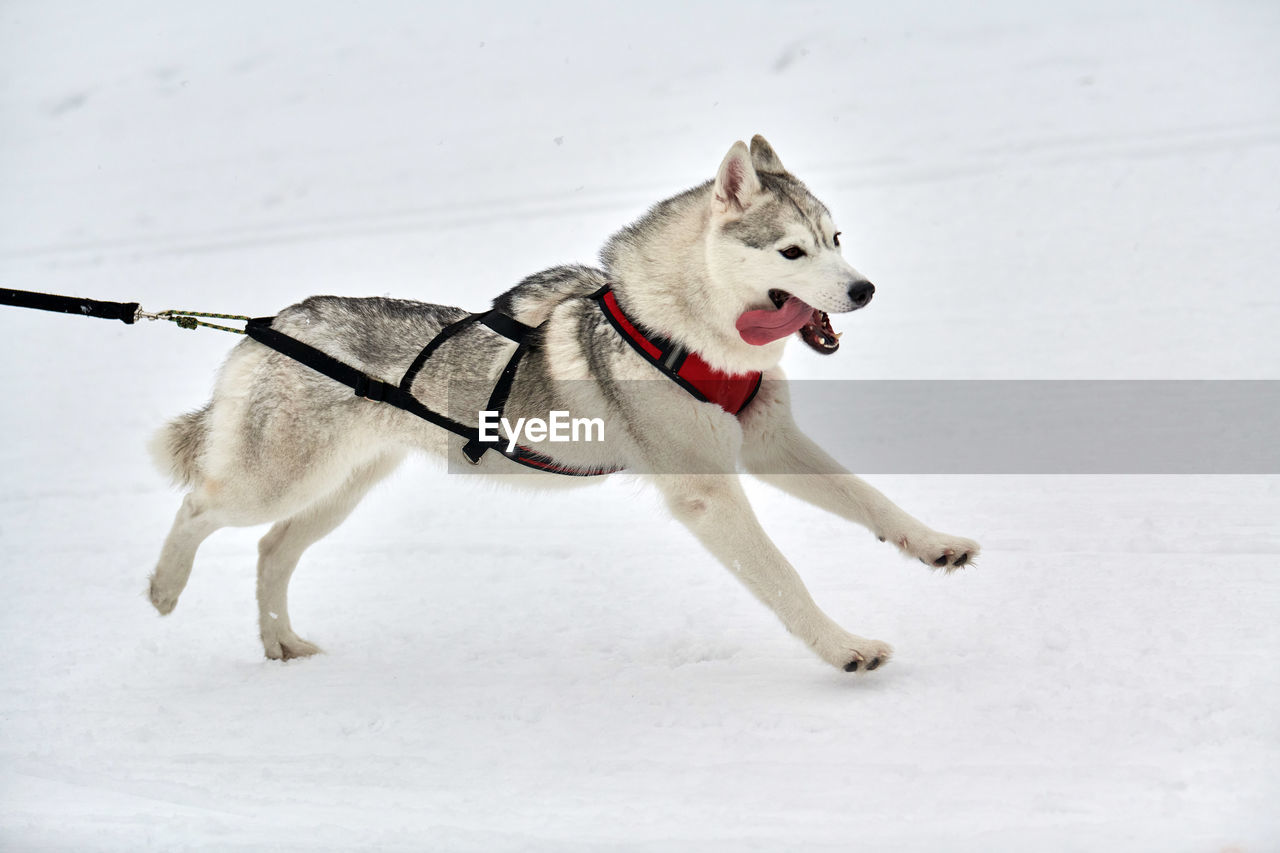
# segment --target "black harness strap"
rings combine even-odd
[[[527,334],[532,328],[520,323],[524,331],[511,329],[518,337],[502,332],[505,336],[517,341],[518,345],[498,379],[489,398],[486,411],[496,412],[498,419],[502,417],[520,361],[528,350]],[[478,464],[486,449],[501,441],[500,437],[485,442],[478,436],[465,445],[462,452],[472,464]],[[482,319],[481,322],[493,329],[494,327]]]
[[[404,375],[399,386],[401,392],[408,395],[412,385],[421,369],[430,356],[444,343],[457,333],[467,328],[474,323],[479,322],[499,334],[518,342],[533,328],[502,314],[495,310],[467,315],[443,328],[419,353]]]
[[[483,314],[468,314],[462,318],[442,328],[440,332],[426,344],[416,357],[402,378],[399,388],[404,395],[410,395],[411,387],[422,367],[430,356],[446,341],[454,335],[468,327]]]
[[[246,334],[258,342],[352,389],[357,396],[395,406],[466,439],[463,451],[469,461],[477,465],[485,451],[491,449],[524,466],[569,476],[592,476],[613,473],[619,469],[580,469],[563,466],[549,457],[519,445],[508,451],[498,442],[480,440],[478,428],[463,424],[428,408],[409,392],[413,381],[427,359],[446,340],[472,324],[477,322],[518,343],[489,398],[489,410],[498,412],[500,417],[509,396],[521,358],[527,353],[533,339],[529,334],[535,329],[493,310],[480,314],[471,314],[443,328],[420,352],[397,386],[372,377],[316,348],[272,328],[270,324],[274,318],[255,318],[247,322]]]
[[[246,334],[252,339],[340,383],[352,388],[356,396],[393,405],[470,440],[478,438],[478,431],[431,410],[397,386],[370,376],[314,347],[272,328],[269,323],[275,318],[255,318],[247,323]]]
[[[356,395],[379,401],[390,401],[391,391],[398,390],[395,386],[369,376],[361,371],[313,347],[270,327],[273,318],[255,318],[246,325],[246,332],[248,336],[281,353],[355,390]]]
[[[522,342],[527,335],[535,329],[508,316],[494,309],[479,316],[478,322],[495,332],[518,343]]]
[[[4,288],[0,288],[0,304],[113,320],[119,320],[127,324],[133,324],[138,316],[139,303],[121,303],[55,295]]]

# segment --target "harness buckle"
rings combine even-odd
[[[357,379],[353,388],[355,395],[364,398],[379,402],[386,402],[390,399],[393,386],[381,380],[376,379],[365,374],[361,374]]]
[[[488,443],[473,440],[466,443],[462,449],[462,453],[469,463],[473,465],[479,465],[484,454],[488,448]]]

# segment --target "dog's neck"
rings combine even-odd
[[[635,323],[695,351],[712,367],[733,374],[767,370],[779,363],[786,339],[760,347],[745,343],[734,325],[739,315],[750,308],[733,289],[715,284],[707,261],[707,238],[711,224],[711,182],[656,205],[644,217],[613,236],[601,252],[602,262],[624,312]]]

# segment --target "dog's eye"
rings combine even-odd
[[[778,251],[785,258],[789,260],[794,260],[806,255],[805,251],[797,246],[793,245]]]
[[[836,232],[833,236],[833,242],[834,246],[839,247],[840,245],[840,241],[839,239],[841,232]]]

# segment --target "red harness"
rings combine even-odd
[[[696,352],[692,352],[664,337],[645,334],[624,315],[610,286],[606,286],[592,295],[599,302],[606,317],[627,342],[648,361],[693,396],[701,401],[715,403],[730,414],[739,415],[753,399],[762,381],[762,372],[731,374],[711,368]]]

